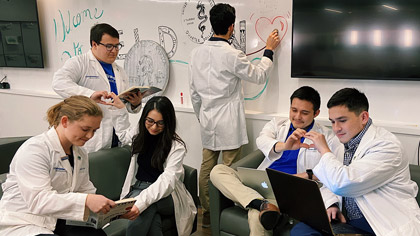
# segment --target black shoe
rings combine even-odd
[[[261,205],[261,208],[259,218],[260,222],[266,230],[271,230],[275,228],[277,224],[281,221],[282,215],[280,212],[279,208],[273,204],[270,203],[266,201]]]

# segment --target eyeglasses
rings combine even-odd
[[[107,51],[112,51],[113,47],[114,48],[117,50],[119,50],[124,46],[120,43],[115,45],[111,44],[107,44],[99,43],[97,44],[105,46]]]
[[[158,127],[163,127],[165,124],[163,120],[156,121],[151,118],[147,117],[146,117],[145,121],[147,122],[144,122],[148,125],[153,126],[155,123],[157,126]]]

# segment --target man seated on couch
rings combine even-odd
[[[274,118],[265,125],[256,141],[258,148],[264,153],[265,158],[259,166],[258,169],[264,170],[269,167],[281,171],[292,174],[304,171],[313,167],[318,163],[320,156],[316,151],[307,150],[310,144],[309,140],[304,138],[304,135],[311,130],[324,134],[327,140],[329,147],[337,154],[342,153],[343,147],[330,129],[323,126],[313,119],[320,114],[320,95],[313,87],[304,86],[294,91],[290,98],[291,106],[290,104],[289,119]],[[235,202],[244,208],[248,210],[248,221],[250,229],[250,235],[262,235],[271,234],[271,230],[280,222],[281,214],[273,199],[265,199],[256,191],[242,184],[236,171],[228,166],[222,165],[217,165],[210,174],[210,178],[215,187],[219,189],[223,195]]]
[[[315,147],[321,155],[321,159],[313,171],[313,179],[319,179],[328,189],[340,196],[333,196],[332,204],[325,204],[329,213],[333,219],[346,223],[372,234],[393,236],[406,235],[420,235],[420,210],[415,198],[418,191],[418,185],[410,179],[409,164],[408,158],[404,157],[401,144],[395,135],[384,129],[373,124],[368,112],[369,106],[368,100],[365,94],[354,88],[345,88],[336,92],[330,99],[327,104],[329,115],[333,130],[340,141],[345,147],[344,157],[334,155],[330,150],[323,135],[315,131],[308,132],[305,137],[313,141]],[[306,235],[323,235],[304,223],[299,223],[293,228],[291,235],[301,236]],[[347,214],[345,219],[338,206],[341,201]],[[307,173],[299,173],[300,177],[308,178]],[[323,202],[329,202],[325,198]]]

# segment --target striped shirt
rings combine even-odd
[[[344,158],[343,164],[347,166],[351,163],[353,157],[365,133],[372,123],[372,120],[369,118],[368,122],[364,128],[358,135],[351,139],[348,143],[344,144],[345,149]],[[344,201],[344,204],[347,211],[347,217],[351,220],[359,219],[363,217],[364,217],[362,213],[356,203],[354,199],[354,198],[347,197],[343,197]]]

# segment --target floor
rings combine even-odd
[[[211,229],[209,228],[202,228],[202,215],[201,208],[198,208],[198,220],[197,231],[192,234],[192,236],[211,236]]]

